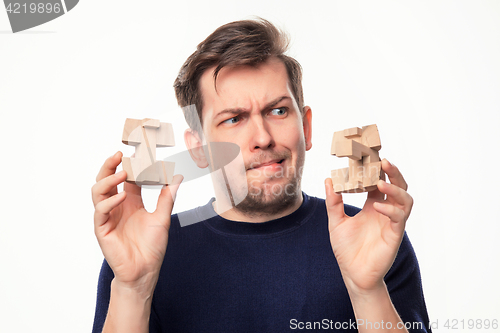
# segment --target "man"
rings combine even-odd
[[[391,183],[380,181],[377,190],[370,192],[362,211],[343,204],[341,195],[334,193],[330,178],[325,181],[326,201],[302,194],[300,182],[306,151],[312,147],[312,109],[303,104],[300,64],[285,54],[287,41],[274,26],[265,20],[233,22],[219,28],[203,42],[184,64],[175,83],[176,95],[181,107],[196,106],[197,114],[185,114],[191,129],[185,132],[185,142],[199,167],[207,167],[210,158],[203,146],[211,142],[233,142],[240,147],[245,166],[243,174],[249,193],[242,202],[228,210],[222,209],[225,200],[220,188],[216,190],[216,198],[206,205],[178,215],[171,215],[175,193],[183,177],[175,176],[172,185],[162,189],[155,212],[149,214],[144,210],[139,187],[125,182],[123,192],[117,193],[116,187],[126,179],[125,171],[115,173],[122,155],[118,152],[104,163],[92,191],[95,208],[95,232],[105,258],[100,277],[94,332],[198,332],[282,332],[296,329],[392,332],[427,332],[428,319],[421,287],[418,265],[404,228],[412,206],[412,198],[406,191],[407,185],[398,169],[385,160],[381,164]],[[185,214],[202,221],[182,228],[179,221]]]

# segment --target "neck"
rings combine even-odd
[[[264,213],[256,211],[254,212],[243,212],[238,210],[237,206],[230,209],[229,210],[221,209],[217,203],[218,202],[217,198],[212,204],[214,209],[216,213],[227,220],[257,223],[265,222],[280,218],[288,215],[292,213],[298,209],[301,205],[303,201],[302,193],[296,197],[293,203],[285,209],[276,212],[270,213]]]

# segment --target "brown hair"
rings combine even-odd
[[[302,70],[300,64],[294,59],[284,54],[288,48],[289,40],[287,35],[278,29],[271,23],[263,18],[256,20],[243,20],[225,24],[217,29],[197,46],[197,50],[188,58],[181,68],[178,76],[174,83],[175,92],[178,103],[182,108],[188,125],[202,135],[202,130],[197,125],[202,123],[202,115],[203,101],[199,87],[199,81],[204,71],[212,67],[216,66],[214,73],[214,86],[218,74],[223,67],[230,66],[240,66],[245,65],[256,66],[267,61],[271,56],[282,60],[286,68],[292,91],[301,112],[303,111]],[[191,105],[195,105],[197,113],[193,112]],[[193,118],[198,117],[199,121]]]

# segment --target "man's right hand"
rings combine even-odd
[[[103,253],[115,276],[113,283],[125,288],[134,290],[138,293],[152,295],[156,283],[166,250],[170,225],[170,218],[174,202],[175,194],[182,179],[180,175],[175,176],[171,185],[163,187],[159,196],[156,210],[152,213],[148,213],[145,209],[142,200],[140,187],[134,184],[124,182],[124,192],[118,193],[117,185],[125,181],[127,172],[121,171],[115,174],[117,166],[121,163],[122,153],[118,152],[106,160],[96,179],[96,183],[92,188],[92,199],[95,207],[94,222],[95,233]]]

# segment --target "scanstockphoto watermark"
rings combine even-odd
[[[320,321],[299,321],[296,319],[290,319],[290,329],[303,330],[318,330],[322,329],[327,330],[337,329],[335,330],[358,329],[364,328],[367,329],[402,329],[406,328],[408,330],[421,330],[424,326],[422,322],[399,322],[395,324],[391,322],[386,322],[382,321],[378,322],[372,322],[361,319],[345,321],[341,322],[328,319],[324,319]]]
[[[285,167],[278,165],[275,171],[270,171],[266,168],[262,169],[252,169],[252,179],[249,179],[249,195],[254,196],[260,196],[263,190],[260,178],[261,179],[275,179],[286,178],[290,180],[295,179],[300,179],[303,172],[304,166],[297,168],[294,166],[289,166]],[[269,191],[276,195],[280,195],[283,193],[288,196],[295,196],[299,188],[293,183],[289,183],[285,184],[272,184]],[[249,166],[252,167],[254,163]]]
[[[8,0],[4,0],[5,7],[13,33],[29,29],[40,25],[55,19],[65,14],[74,8],[78,4],[79,0],[62,0],[30,1]]]

